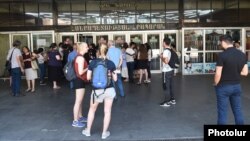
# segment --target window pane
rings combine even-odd
[[[39,3],[39,12],[40,10],[39,15],[39,21],[40,19],[39,24],[42,25],[53,25],[53,21],[52,8],[52,3]]]
[[[140,3],[137,3],[137,10],[136,8],[137,12],[137,23],[150,23],[150,1],[140,1]],[[155,14],[157,13],[152,13]]]
[[[66,2],[61,1],[63,2],[58,3],[58,25],[71,25],[71,15],[70,6],[70,2],[64,1]]]
[[[101,13],[102,24],[118,24],[119,17],[119,13],[124,11],[120,10],[120,5],[118,3],[114,2],[115,3],[107,2],[101,2],[101,6],[100,8],[101,10],[100,15]]]
[[[50,45],[53,41],[53,39],[52,34],[33,34],[33,50],[37,50],[39,48],[48,49]]]
[[[23,4],[21,3],[10,3],[10,7],[11,21],[11,25],[18,26],[23,26],[24,24],[24,17]]]
[[[72,3],[72,21],[73,23],[71,24],[76,25],[81,25],[86,24],[86,20],[85,9],[85,5],[84,1],[82,2],[76,2]]]
[[[179,8],[178,5],[178,1],[174,0],[170,0],[166,1],[166,22],[169,23],[175,23],[179,22],[179,10],[178,12]]]
[[[239,14],[240,18],[239,16],[240,20],[240,22],[249,22],[250,20],[250,14],[246,14],[246,13],[250,13],[250,1],[248,0],[240,0],[240,5]]]
[[[151,3],[151,22],[154,23],[165,23],[165,1],[163,0],[155,0],[155,1]],[[174,14],[169,14],[172,16],[170,17],[174,16]]]
[[[136,15],[135,8],[136,6],[135,1],[129,0],[125,1],[129,4],[128,5],[123,7],[120,7],[120,10],[123,11],[119,13],[119,23],[122,24],[131,24],[135,23],[136,16],[134,15]]]
[[[221,50],[220,37],[224,34],[224,30],[220,29],[216,30],[208,30],[204,31],[206,32],[205,39],[206,37],[206,44],[205,49],[208,50]]]
[[[100,21],[100,2],[96,1],[88,1],[86,4],[86,9],[87,11],[86,16],[87,20],[87,24],[98,24],[102,23]]]
[[[0,26],[9,26],[10,19],[9,12],[9,4],[5,3],[1,3],[0,6]]]
[[[197,18],[197,13],[196,4],[197,6],[196,0],[185,0],[184,3],[184,20],[185,18],[184,22],[189,23],[193,23],[198,22],[197,20],[198,16]]]
[[[186,30],[184,34],[185,39],[183,40],[185,41],[184,44],[185,49],[183,50],[190,51],[198,51],[203,50],[203,30]]]
[[[36,3],[25,3],[25,25],[36,25],[38,20],[38,4]]]
[[[211,20],[211,4],[210,0],[201,0],[203,1],[198,1],[198,12],[197,10],[199,18],[199,22],[206,22],[204,23],[212,21]]]

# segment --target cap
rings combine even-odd
[[[221,41],[231,42],[232,44],[233,40],[232,37],[230,35],[226,34],[224,36],[223,34],[220,38],[220,42]]]

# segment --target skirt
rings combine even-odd
[[[148,67],[148,60],[138,60],[138,69],[147,69]]]
[[[31,68],[27,68],[26,70],[25,68],[25,72],[26,80],[34,80],[38,78],[37,72],[38,71]]]

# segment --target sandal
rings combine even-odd
[[[26,92],[30,92],[31,90],[31,88],[28,88],[27,90],[26,88]]]

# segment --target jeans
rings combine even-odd
[[[133,78],[134,68],[134,62],[127,62],[128,73],[129,77],[129,82],[133,82]]]
[[[118,88],[120,96],[123,96],[121,97],[125,96],[123,87],[122,78],[120,73],[117,73],[117,81],[115,82],[116,81],[112,81],[114,87],[117,91],[117,87]]]
[[[18,96],[20,93],[21,78],[21,69],[19,68],[12,68],[11,70],[12,82],[11,84],[12,92],[14,96]]]
[[[44,83],[42,82],[44,82],[45,74],[45,64],[43,63],[44,64],[39,64],[39,69],[40,71],[39,72],[40,82]]]
[[[241,92],[242,94],[241,85],[239,84],[229,84],[227,85],[220,85],[215,87],[216,94],[217,98],[217,109],[218,117],[217,124],[219,125],[223,125],[227,124],[227,117],[228,105],[228,101],[230,101],[231,108],[233,112],[235,120],[235,124],[239,125],[243,125],[244,123],[243,115],[242,111],[241,102]]]
[[[174,71],[172,70],[173,71],[166,72],[162,72],[163,89],[166,90],[165,97],[165,101],[167,101],[167,98],[169,95],[171,100],[174,99],[173,86],[173,81]]]

